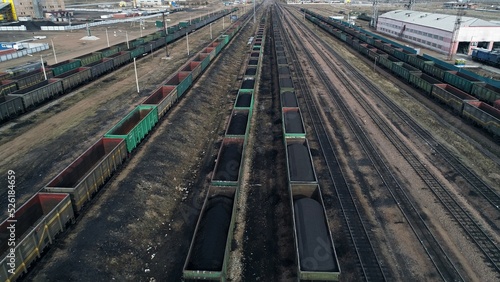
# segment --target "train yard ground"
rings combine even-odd
[[[414,222],[405,211],[402,203],[394,199],[387,180],[382,177],[346,118],[317,69],[324,70],[358,126],[388,166],[387,171],[391,172],[416,207],[416,211],[465,281],[496,281],[500,274],[490,267],[482,254],[439,201],[431,189],[375,121],[379,118],[428,170],[496,241],[500,242],[500,216],[498,210],[474,192],[465,179],[436,153],[434,146],[444,146],[498,193],[500,178],[500,145],[494,139],[392,76],[380,67],[371,64],[344,44],[302,20],[301,15],[294,7],[287,7],[284,35],[290,36],[290,43],[298,56],[289,66],[296,77],[302,68],[304,76],[293,81],[305,80],[314,94],[309,98],[302,89],[298,92],[312,154],[325,202],[326,211],[342,271],[341,281],[361,281],[367,277],[362,273],[357,252],[349,235],[351,231],[343,218],[342,203],[331,176],[320,138],[316,137],[316,124],[323,123],[326,134],[333,139],[332,150],[338,152],[337,156],[355,203],[359,208],[388,281],[442,281],[439,269],[427,254],[422,242],[412,229]],[[279,16],[269,13],[272,1],[266,1],[258,12],[257,23],[246,26],[174,108],[162,119],[134,153],[85,208],[77,220],[41,258],[23,281],[181,281],[183,266],[232,106],[245,69],[245,59],[249,52],[248,38],[254,35],[261,16],[269,16],[267,26]],[[34,111],[0,126],[0,175],[10,168],[18,175],[18,203],[24,202],[71,162],[130,111],[188,59],[185,38],[169,46],[171,59],[164,61],[165,50],[161,49],[137,61],[141,93],[136,92],[133,65],[128,65]],[[293,240],[291,210],[286,180],[286,163],[283,145],[277,76],[268,31],[261,76],[258,86],[246,161],[229,271],[229,281],[290,281],[297,278]],[[406,122],[394,114],[386,102],[361,86],[361,82],[321,42],[331,46],[358,71],[437,140],[431,143],[422,140]],[[63,41],[59,32],[54,41],[60,62],[107,46],[104,30],[96,30],[94,34],[101,40],[84,43],[77,40],[87,34],[83,31],[68,34]],[[209,28],[205,27],[189,35],[192,56],[210,41]],[[108,31],[111,45],[124,41],[123,30],[128,29],[129,40],[140,36],[139,27],[126,24],[115,28],[120,36]],[[172,14],[172,23],[190,18],[187,12]],[[220,19],[212,25],[214,37],[223,31]],[[328,15],[331,4],[324,9],[311,5],[315,11]],[[50,64],[55,63],[48,49],[43,55]],[[311,114],[314,106],[322,120],[315,120]],[[303,39],[293,40],[292,29]],[[6,201],[1,201],[0,210],[6,212]],[[328,69],[332,66],[340,70],[336,75]],[[143,33],[156,31],[150,25]]]

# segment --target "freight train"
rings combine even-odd
[[[320,186],[317,178],[301,112],[294,86],[291,70],[289,65],[284,43],[286,39],[281,32],[278,20],[274,19],[273,24],[273,30],[275,57],[278,70],[279,88],[282,118],[282,129],[287,165],[288,185],[293,226],[294,244],[296,256],[297,274],[299,281],[339,281],[341,271],[331,233]],[[317,259],[318,251],[325,255]]]
[[[7,121],[31,110],[49,101],[68,93],[81,86],[121,67],[141,57],[177,40],[186,34],[210,23],[230,13],[235,10],[225,10],[210,16],[205,16],[185,22],[181,22],[177,25],[170,26],[164,31],[160,31],[136,39],[126,43],[122,43],[53,65],[49,65],[40,70],[40,62],[37,69],[29,72],[15,73],[0,73],[0,123]]]
[[[236,215],[238,208],[236,204],[239,198],[241,181],[244,170],[245,155],[248,150],[247,146],[254,106],[255,91],[257,87],[256,82],[259,78],[262,64],[265,35],[264,30],[266,18],[263,17],[253,41],[251,43],[247,66],[243,80],[241,80],[240,85],[219,151],[206,197],[199,216],[183,268],[183,281],[198,281],[202,280],[227,281],[227,273],[229,262],[229,253],[232,247]]]
[[[475,61],[481,62],[495,67],[500,68],[500,51],[491,51],[486,49],[482,49],[478,48],[479,49],[474,49],[472,53],[472,59]]]
[[[384,67],[409,84],[414,86],[426,94],[451,108],[456,114],[489,132],[496,139],[500,138],[500,85],[497,81],[493,81],[470,72],[458,68],[427,55],[417,55],[415,50],[397,43],[390,40],[357,27],[350,26],[346,23],[337,20],[333,20],[307,10],[302,9],[305,13],[307,19],[320,27],[324,30],[347,44],[368,58],[376,64]]]
[[[170,76],[161,86],[156,89],[139,105],[121,120],[94,144],[54,178],[30,199],[17,209],[9,204],[9,215],[0,225],[0,281],[14,281],[27,272],[29,268],[54,241],[58,234],[64,231],[75,219],[82,209],[93,197],[106,182],[121,166],[169,109],[183,96],[195,80],[205,71],[208,66],[235,35],[239,31],[241,22],[238,21],[232,24],[226,31],[190,60],[176,73]],[[9,238],[15,238],[15,248],[10,242]],[[127,59],[132,51],[125,51]],[[115,57],[122,55],[118,50]],[[11,225],[15,225],[15,231],[12,231]]]

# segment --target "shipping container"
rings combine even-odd
[[[200,213],[191,242],[189,250],[183,269],[183,281],[200,280],[226,281],[229,257],[229,253],[232,247],[235,221],[237,196],[236,189],[225,187],[218,187],[210,186]]]
[[[126,140],[127,150],[129,153],[135,148],[136,148],[158,121],[158,110],[156,106],[143,105],[139,105],[103,136],[107,138],[118,138]]]
[[[472,89],[474,84],[479,84],[483,85],[487,84],[485,82],[467,75],[456,71],[446,71],[444,74],[444,82],[449,84],[468,93],[472,93]]]
[[[164,84],[167,86],[176,86],[178,99],[179,98],[187,91],[187,89],[191,86],[192,82],[192,74],[189,72],[179,71]]]
[[[285,143],[286,145],[286,155],[288,171],[288,178],[290,182],[294,184],[303,183],[317,183],[317,180],[315,172],[312,161],[312,157],[310,152],[309,145],[307,139],[303,138],[295,138],[293,139],[286,139]]]
[[[157,105],[158,109],[158,118],[163,117],[166,113],[173,105],[178,99],[177,92],[177,86],[161,86],[152,93],[149,97],[144,100],[141,104],[146,105]]]
[[[462,112],[465,101],[477,101],[477,99],[470,95],[450,85],[446,84],[435,84],[431,93],[431,95],[435,97],[450,107],[457,112],[460,113]]]
[[[494,86],[489,84],[486,84],[474,83],[472,87],[472,91],[471,94],[480,100],[481,100],[490,104],[493,105],[495,101],[500,100],[500,88]]]
[[[4,97],[0,97],[0,121],[2,122],[8,120],[17,116],[25,111],[25,107],[24,107],[22,98],[20,97],[2,96]]]
[[[7,218],[0,226],[0,244],[0,252],[1,256],[0,269],[0,281],[14,281],[27,271],[33,262],[41,257],[41,254],[48,245],[52,244],[58,234],[66,229],[68,224],[74,221],[74,213],[69,195],[65,194],[37,193],[25,203],[16,210],[13,218]],[[16,246],[11,254],[7,238],[11,238],[13,231],[15,234]],[[13,263],[14,273],[7,272],[11,269],[10,263]],[[14,219],[17,222],[9,222]],[[14,256],[14,261],[10,258]],[[11,230],[14,225],[14,231]]]
[[[51,99],[56,96],[62,95],[64,93],[62,81],[58,80],[51,80],[49,81],[43,81],[37,84],[25,89],[20,90],[8,95],[15,97],[21,97],[23,101],[24,107],[26,110],[30,108],[38,105],[42,103],[47,100]]]
[[[212,175],[211,184],[217,186],[236,186],[239,184],[240,176],[241,166],[243,159],[244,142],[244,138],[224,138],[219,151],[214,170]]]
[[[282,108],[282,125],[283,133],[285,138],[305,138],[306,134],[303,120],[302,115],[299,108]]]
[[[57,76],[69,71],[73,70],[77,68],[81,67],[81,61],[79,60],[68,60],[61,62],[54,65],[49,65],[46,70],[50,70],[52,71],[54,76]]]
[[[409,78],[409,83],[417,87],[417,88],[422,90],[429,95],[431,94],[432,90],[434,84],[441,84],[442,82],[426,74],[422,73],[410,73]]]
[[[101,138],[47,184],[44,190],[47,192],[62,193],[70,193],[74,211],[79,212],[85,203],[91,200],[93,196],[121,165],[127,156],[127,151],[126,142],[122,139]]]
[[[290,185],[291,201],[291,205],[293,209],[293,220],[294,242],[297,258],[297,271],[300,281],[338,281],[340,274],[340,267],[332,238],[321,192],[318,185],[299,185]]]

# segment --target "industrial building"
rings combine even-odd
[[[438,14],[408,10],[396,10],[379,15],[377,23],[377,31],[410,43],[419,46],[442,53],[450,54],[460,53],[471,54],[473,49],[478,47],[490,50],[496,48],[500,48],[500,25],[476,18],[462,16],[460,20],[460,24],[456,26],[457,20],[457,15]]]
[[[0,3],[0,15],[3,19],[8,21],[13,20],[18,20],[24,18],[31,18],[35,19],[44,17],[44,12],[59,11],[64,10],[65,8],[64,0],[2,0],[2,3]]]

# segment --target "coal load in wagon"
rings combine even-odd
[[[227,132],[227,134],[232,135],[245,135],[247,125],[248,117],[248,113],[246,112],[237,112],[239,113],[234,113],[231,119]]]
[[[289,144],[287,147],[288,151],[290,179],[292,181],[315,181],[315,178],[311,161],[308,149],[306,143],[296,143],[294,144]]]
[[[208,200],[207,207],[201,220],[193,248],[192,258],[187,269],[213,271],[220,271],[222,268],[227,237],[231,219],[231,214],[233,199],[223,196],[217,196]]]
[[[321,204],[315,200],[310,198],[303,198],[295,201],[294,205],[295,219],[300,260],[300,268],[304,271],[311,271],[332,272],[339,271],[334,258],[333,248],[327,228],[326,222]]]
[[[298,105],[295,93],[293,92],[288,91],[282,93],[282,101],[283,107],[298,107]]]
[[[242,156],[242,146],[238,143],[229,143],[223,145],[215,171],[215,175],[214,180],[234,181],[238,180],[239,173],[239,169]]]
[[[239,95],[236,103],[236,107],[250,107],[251,103],[251,94],[247,93],[240,93],[240,95]]]
[[[292,111],[294,110],[290,111],[286,111],[284,114],[284,118],[286,133],[304,133],[304,129],[302,125],[301,117],[298,111]]]

